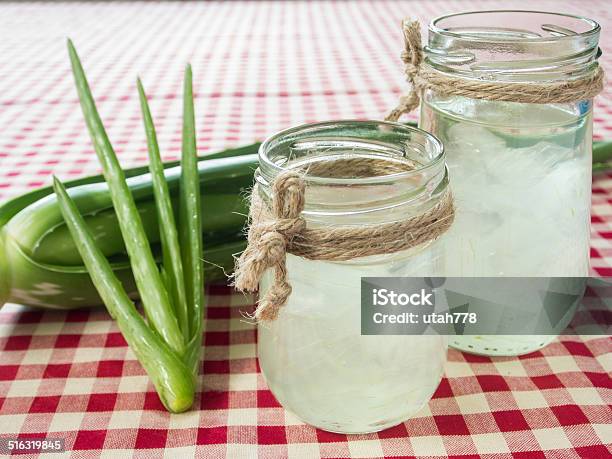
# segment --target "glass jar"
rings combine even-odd
[[[478,100],[457,96],[443,96],[427,90],[422,98],[419,126],[440,138],[445,147],[457,209],[455,222],[445,237],[446,276],[520,276],[524,277],[587,276],[589,272],[592,118],[592,99],[560,104],[535,104]],[[443,16],[431,21],[425,61],[437,71],[464,78],[503,82],[562,81],[583,77],[596,70],[600,27],[594,21],[569,15],[527,11],[482,11]],[[556,335],[542,336],[469,336],[453,338],[449,344],[465,351],[489,355],[516,355],[531,352],[548,344]],[[564,329],[574,313],[570,310],[560,329]]]
[[[359,433],[379,431],[402,422],[414,414],[430,399],[442,376],[447,347],[446,338],[441,336],[361,336],[360,331],[360,281],[362,276],[425,276],[440,273],[442,261],[438,240],[405,251],[338,262],[310,260],[287,254],[287,271],[292,293],[276,320],[258,324],[258,352],[261,369],[270,389],[281,404],[309,424],[332,432]],[[308,227],[344,225],[374,225],[401,220],[426,211],[439,202],[448,185],[442,145],[436,138],[421,130],[396,123],[372,121],[339,121],[300,126],[276,134],[263,143],[259,152],[260,167],[255,175],[261,197],[269,203],[271,184],[280,171],[297,168],[305,171],[306,190],[304,216]],[[364,158],[388,161],[405,168],[404,172],[379,176],[337,176],[333,173],[313,173],[323,161]],[[269,269],[260,282],[260,296],[266,293],[273,279]]]

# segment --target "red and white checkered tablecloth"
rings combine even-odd
[[[70,75],[64,38],[71,36],[80,52],[112,140],[125,167],[146,161],[146,148],[135,87],[136,74],[141,76],[150,95],[165,159],[175,159],[180,151],[181,87],[183,65],[190,60],[194,67],[198,141],[202,153],[252,142],[282,128],[304,122],[343,118],[381,118],[405,88],[399,55],[402,42],[398,21],[409,14],[425,22],[444,12],[473,9],[520,8],[560,11],[591,17],[603,26],[601,63],[612,75],[612,13],[607,0],[538,0],[530,2],[473,0],[405,1],[168,3],[0,3],[0,201],[48,183],[52,172],[65,180],[99,171],[85,128]],[[10,304],[0,311],[0,436],[64,438],[71,457],[293,457],[396,457],[400,456],[514,458],[606,458],[612,441],[612,341],[609,336],[563,336],[541,351],[518,358],[485,358],[450,350],[446,375],[431,402],[412,419],[394,428],[375,434],[351,436],[327,433],[309,426],[281,408],[267,389],[256,362],[256,330],[241,319],[240,312],[252,308],[253,298],[237,295],[226,286],[209,286],[202,388],[192,412],[172,416],[163,409],[148,379],[105,311],[41,312]],[[596,177],[593,186],[592,266],[599,275],[612,275],[612,173]],[[609,86],[595,103],[595,138],[612,138],[612,91]],[[592,293],[588,300],[595,307],[608,299]]]

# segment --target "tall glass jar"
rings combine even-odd
[[[456,96],[443,96],[427,90],[421,102],[420,127],[436,135],[444,143],[457,207],[455,223],[445,238],[446,262],[445,274],[451,276],[587,276],[589,272],[589,246],[591,178],[592,100],[580,100],[573,103],[553,104],[535,104],[478,100]],[[431,21],[425,62],[439,72],[468,79],[503,82],[562,81],[583,77],[596,70],[600,27],[593,20],[562,14],[526,11],[482,11],[443,16]],[[450,344],[465,351],[490,355],[515,355],[527,353],[543,347],[555,337],[551,336],[470,336],[454,338]],[[569,310],[562,330],[574,313]]]
[[[346,433],[360,433],[378,431],[405,421],[427,403],[440,381],[446,357],[446,338],[439,336],[361,336],[360,331],[360,280],[362,276],[425,276],[439,273],[442,263],[438,240],[400,252],[360,258],[342,262],[314,261],[287,254],[287,270],[292,293],[275,321],[258,323],[258,350],[260,366],[270,389],[282,405],[308,423],[325,430]],[[308,227],[346,225],[365,226],[397,221],[426,211],[440,201],[448,185],[442,145],[436,138],[421,130],[394,123],[371,121],[338,121],[300,126],[279,133],[266,140],[260,148],[260,167],[255,175],[262,198],[269,202],[272,182],[280,172],[297,167],[305,171],[306,190],[304,216]],[[332,172],[313,174],[324,161],[366,158],[387,161],[406,170],[390,175],[342,176]],[[268,271],[260,283],[260,295],[265,294],[272,281],[272,274]]]

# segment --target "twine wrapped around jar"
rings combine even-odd
[[[235,286],[238,290],[252,292],[258,289],[259,282],[265,271],[270,268],[274,269],[274,281],[271,287],[261,299],[255,312],[255,319],[262,321],[274,320],[291,293],[291,286],[287,280],[286,253],[312,260],[344,261],[360,257],[398,252],[432,241],[448,230],[454,218],[454,205],[451,193],[447,191],[436,205],[421,214],[399,221],[377,225],[355,226],[331,226],[308,228],[301,214],[304,208],[306,187],[302,171],[290,170],[279,175],[273,183],[271,207],[262,199],[257,186],[253,188],[249,218],[248,246],[237,261],[234,277]],[[359,174],[365,166],[362,161],[343,160]],[[327,167],[337,173],[338,161],[330,161]],[[368,165],[381,172],[386,166],[380,166],[381,161],[376,161],[379,165]]]
[[[431,66],[424,62],[419,21],[406,20],[402,23],[405,43],[405,49],[402,54],[402,59],[405,64],[405,72],[412,89],[408,94],[401,97],[398,106],[389,113],[384,120],[391,121],[397,121],[403,113],[408,113],[417,108],[420,102],[420,94],[427,89],[443,95],[453,95],[486,100],[542,104],[551,103],[569,103],[592,98],[603,90],[604,74],[603,69],[599,66],[591,73],[581,78],[559,81],[527,82],[509,82],[469,79],[458,76],[453,76],[436,70]]]

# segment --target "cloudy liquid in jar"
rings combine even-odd
[[[589,251],[591,176],[591,117],[590,103],[579,104],[581,113],[575,113],[560,106],[482,101],[453,97],[447,99],[423,101],[420,127],[435,134],[444,143],[452,189],[457,208],[455,222],[444,238],[445,263],[444,274],[448,276],[511,276],[522,277],[587,276],[589,272]],[[462,350],[490,355],[517,355],[534,351],[547,345],[567,325],[574,312],[569,311],[565,320],[549,335],[512,336],[508,335],[452,337],[449,344]]]
[[[347,433],[362,433],[378,431],[401,423],[416,413],[430,400],[442,377],[447,351],[447,339],[443,336],[361,336],[361,277],[415,276],[437,275],[442,267],[438,240],[405,251],[338,262],[310,260],[287,254],[288,279],[293,291],[276,320],[258,324],[258,356],[265,380],[278,401],[305,422],[328,431]],[[370,200],[385,199],[392,192],[386,187],[377,186],[366,191]],[[404,208],[391,208],[385,212],[385,218],[400,220],[407,217]],[[269,270],[260,281],[260,295],[267,291],[273,280],[273,273]],[[333,200],[332,196],[317,195],[317,201]],[[323,192],[337,195],[343,191],[331,188]],[[352,157],[361,156],[357,151],[346,151]],[[318,225],[307,218],[309,226]],[[369,224],[379,223],[378,217]],[[368,224],[362,221],[352,224]]]
[[[429,400],[439,383],[443,373],[446,356],[446,338],[437,335],[421,336],[360,336],[360,276],[420,276],[424,269],[430,273],[439,256],[438,247],[432,246],[397,254],[374,261],[374,257],[340,263],[311,261],[291,255],[287,257],[288,272],[293,291],[277,320],[269,323],[259,325],[258,340],[260,363],[268,385],[280,403],[308,423],[326,430],[347,433],[362,433],[382,430],[402,422],[420,410]],[[260,287],[265,291],[271,280],[269,272]]]

